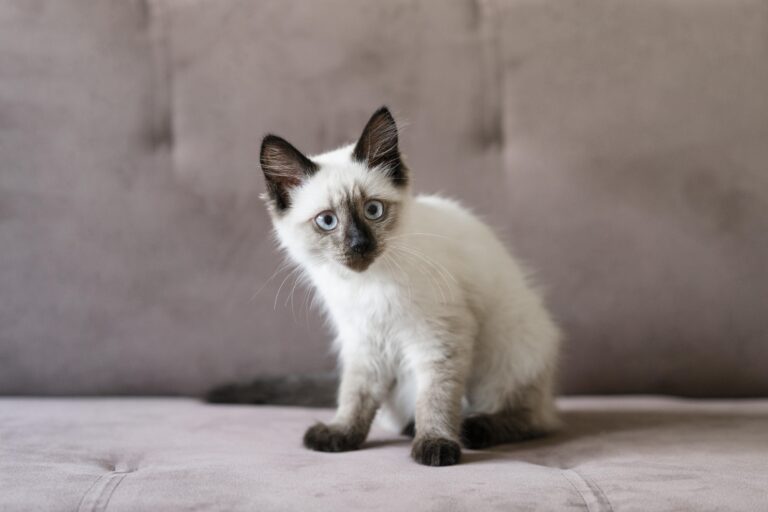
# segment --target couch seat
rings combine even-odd
[[[567,426],[561,434],[546,439],[480,451],[465,451],[461,465],[442,468],[421,467],[409,459],[409,440],[374,429],[363,450],[340,454],[315,453],[301,447],[301,437],[306,427],[316,420],[329,420],[331,410],[281,407],[211,405],[184,398],[0,398],[0,511],[15,511],[285,511],[291,510],[342,512],[348,510],[414,511],[549,510],[625,511],[674,510],[768,510],[768,400],[698,401],[653,397],[578,397],[559,400]]]

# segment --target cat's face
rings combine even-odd
[[[407,190],[407,171],[399,151],[396,125],[389,111],[382,106],[370,119],[357,143],[309,159],[283,139],[272,135],[265,136],[261,151],[261,164],[267,187],[266,199],[280,243],[299,261],[306,264],[329,262],[357,272],[364,272],[386,249],[388,239],[394,235]]]

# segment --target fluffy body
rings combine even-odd
[[[266,199],[280,245],[311,279],[337,332],[336,343],[342,370],[334,421],[309,427],[303,441],[308,448],[324,451],[345,451],[361,447],[376,415],[390,426],[414,436],[411,455],[419,463],[436,466],[459,463],[462,444],[475,449],[535,437],[553,430],[558,423],[553,400],[553,383],[560,336],[537,293],[527,284],[524,273],[490,228],[456,202],[436,196],[411,196],[408,171],[399,152],[397,126],[387,107],[382,107],[372,115],[356,144],[309,158],[279,136],[267,135],[262,142],[260,161],[267,185]]]
[[[310,278],[337,333],[335,344],[341,363],[342,374],[337,415],[330,425],[318,425],[309,430],[304,442],[317,449],[340,451],[360,446],[377,411],[382,424],[399,431],[415,420],[414,456],[422,463],[440,465],[458,462],[458,453],[453,445],[463,437],[466,446],[476,447],[540,435],[557,428],[557,416],[553,401],[553,386],[560,335],[536,290],[530,286],[522,269],[490,228],[456,201],[436,196],[413,196],[407,186],[394,186],[384,169],[372,169],[352,157],[353,145],[310,158],[318,167],[315,173],[290,192],[292,206],[282,213],[272,212],[278,243]],[[353,271],[323,246],[312,220],[321,211],[338,209],[349,197],[350,191],[386,202],[393,222],[380,237],[378,255],[364,271]],[[504,435],[484,431],[493,428],[510,430]]]

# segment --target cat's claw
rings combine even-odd
[[[422,438],[416,440],[413,445],[411,454],[414,460],[421,464],[431,466],[445,466],[454,465],[459,462],[461,454],[461,449],[458,443],[449,439],[443,438]]]

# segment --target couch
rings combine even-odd
[[[237,510],[768,510],[768,4],[761,0],[534,1],[526,0],[320,0],[2,0],[0,15],[0,511]],[[351,140],[376,106],[388,104],[404,126],[401,141],[418,190],[456,196],[485,218],[533,270],[566,337],[560,377],[564,429],[550,438],[465,453],[460,466],[427,469],[409,460],[408,439],[374,429],[362,450],[341,454],[315,453],[300,447],[304,428],[333,414],[329,408],[206,404],[198,398],[215,386],[265,376],[322,374],[335,368],[327,329],[302,288],[282,269],[259,193],[258,142],[267,131],[282,134],[311,154]]]

